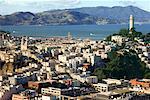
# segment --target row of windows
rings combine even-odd
[[[46,90],[42,90],[42,93],[60,93],[60,91],[54,91]]]

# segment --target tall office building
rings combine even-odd
[[[129,25],[129,29],[131,33],[132,31],[132,30],[134,27],[134,19],[133,15],[130,15]]]

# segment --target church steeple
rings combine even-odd
[[[27,46],[28,38],[26,37],[22,37],[21,42],[21,49],[22,51],[27,50]]]

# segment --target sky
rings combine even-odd
[[[0,14],[3,15],[11,14],[12,13],[22,11],[27,12],[25,11],[33,12],[33,13],[45,11],[57,9],[62,9],[73,8],[88,7],[105,6],[109,7],[118,6],[128,6],[130,5],[138,7],[145,10],[150,11],[150,0],[0,0]]]

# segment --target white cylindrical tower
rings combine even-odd
[[[133,15],[130,15],[129,28],[130,32],[133,27],[134,29],[134,19]]]

